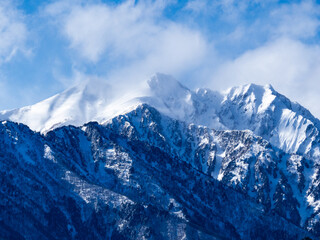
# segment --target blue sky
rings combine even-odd
[[[316,106],[320,100],[320,50],[319,46],[320,6],[318,1],[295,1],[257,0],[250,1],[236,0],[203,0],[177,1],[173,0],[135,1],[64,0],[59,1],[23,0],[0,0],[0,109],[9,109],[32,104],[51,96],[81,81],[92,78],[99,78],[111,84],[134,84],[145,79],[156,71],[171,74],[190,88],[207,87],[218,90],[223,90],[229,87],[253,82],[257,84],[272,84],[277,90],[310,109],[316,116],[320,117],[320,109]]]

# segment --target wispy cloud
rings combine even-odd
[[[24,22],[23,15],[15,7],[10,1],[1,1],[0,4],[0,63],[10,61],[15,54],[19,51],[25,52],[26,50],[25,46],[25,42],[27,38],[27,32],[28,34],[27,28]]]
[[[195,63],[204,53],[206,49],[206,42],[199,31],[193,30],[181,24],[163,18],[162,13],[166,6],[165,2],[161,1],[143,1],[136,3],[133,1],[128,1],[118,5],[109,5],[101,3],[95,4],[86,4],[64,5],[64,9],[56,3],[47,7],[47,11],[55,18],[61,19],[59,25],[62,29],[62,33],[69,41],[70,47],[86,60],[96,62],[107,58],[114,62],[121,61],[122,65],[132,64],[137,61],[139,62],[144,61],[148,65],[153,62],[159,68],[164,65],[171,66],[169,69],[181,68],[182,65],[188,65],[190,62]]]
[[[293,38],[307,39],[308,38],[313,37],[318,33],[320,24],[319,16],[320,14],[320,7],[312,1],[304,1],[300,3],[296,3],[289,5],[284,5],[277,9],[271,12],[270,16],[272,21],[269,25],[269,29],[277,36],[285,36]]]
[[[225,20],[230,21],[234,21],[240,18],[242,14],[246,11],[250,4],[255,4],[255,2],[252,2],[244,0],[222,0],[218,1],[202,0],[192,0],[187,2],[185,9],[188,10],[192,11],[196,14],[203,15],[203,14],[208,15],[218,15]]]

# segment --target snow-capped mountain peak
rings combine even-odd
[[[70,88],[59,94],[57,94],[45,100],[30,106],[23,107],[18,109],[0,112],[0,118],[23,123],[27,125],[32,129],[36,131],[44,131],[64,125],[80,125],[86,122],[94,120],[97,114],[102,107],[110,103],[112,96],[112,90],[110,85],[106,84],[102,84],[96,80],[87,81]]]
[[[194,111],[192,95],[194,93],[171,76],[163,74],[157,73],[148,80],[148,84],[150,89],[151,95],[147,98],[141,98],[142,103],[146,103],[157,108],[163,113],[172,117],[180,120],[190,118]]]
[[[251,110],[258,113],[266,111],[271,106],[277,95],[277,93],[270,84],[263,86],[258,85],[254,84],[248,84],[242,86],[234,87],[229,89],[224,99],[224,102],[230,101],[236,103],[246,104],[246,110]]]
[[[305,154],[310,152],[312,145],[319,137],[319,120],[314,117],[309,111],[297,103],[292,102],[287,98],[274,90],[271,85],[261,86],[252,84],[231,88],[227,93],[222,104],[220,116],[224,125],[232,129],[250,129],[256,134],[269,140],[271,143],[288,152]]]
[[[189,96],[191,91],[186,87],[182,85],[182,84],[172,77],[172,76],[159,73],[157,73],[148,80],[148,84],[150,88],[150,89],[154,94],[154,95],[163,99],[183,98],[184,97]]]

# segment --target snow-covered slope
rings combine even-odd
[[[309,158],[320,159],[319,135],[320,123],[309,111],[298,104],[291,101],[274,90],[271,85],[261,86],[251,84],[232,88],[225,92],[221,93],[207,89],[199,89],[192,91],[178,82],[170,76],[162,74],[156,74],[148,80],[146,84],[137,89],[126,91],[120,95],[113,87],[97,81],[88,81],[34,105],[14,110],[0,112],[0,120],[9,120],[26,124],[33,130],[44,132],[65,125],[72,125],[79,126],[90,121],[105,122],[120,114],[133,110],[138,104],[145,103],[154,107],[162,113],[172,118],[187,122],[205,126],[219,130],[229,129],[234,130],[250,130],[269,141],[274,145],[287,152],[303,154]]]
[[[266,139],[286,152],[301,153],[319,158],[317,154],[319,147],[313,146],[319,141],[319,130],[320,122],[306,109],[300,105],[291,101],[277,92],[269,85],[263,87],[252,84],[233,88],[228,91],[223,101],[219,115],[224,125],[231,129],[250,129],[256,134]]]
[[[129,93],[116,99],[112,86],[95,79],[81,83],[63,92],[38,103],[33,105],[24,107],[17,109],[0,112],[0,119],[13,121],[26,124],[34,131],[44,132],[54,128],[66,125],[74,125],[79,126],[87,122],[101,119],[101,117],[106,118],[112,117],[125,111],[130,111],[130,107],[137,105],[134,101],[135,97]]]

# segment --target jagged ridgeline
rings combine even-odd
[[[0,134],[0,176],[1,182],[0,195],[0,239],[189,239],[317,239],[320,235],[319,146],[319,121],[309,111],[278,93],[270,86],[249,85],[230,89],[225,95],[205,88],[193,92],[167,75],[158,74],[149,81],[148,95],[131,98],[107,99],[103,92],[94,95],[91,88],[86,85],[71,89],[35,105],[1,113]]]

